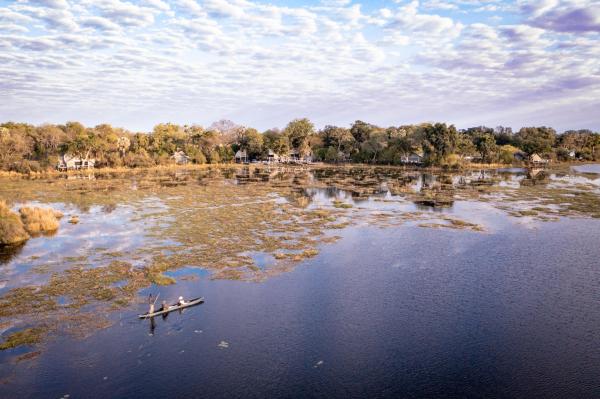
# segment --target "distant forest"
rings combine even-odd
[[[0,124],[0,169],[25,173],[47,170],[55,167],[62,153],[84,158],[96,159],[96,167],[146,167],[174,163],[173,153],[183,150],[192,164],[212,164],[233,162],[235,153],[242,149],[250,160],[263,159],[270,153],[285,156],[292,151],[300,157],[311,155],[313,160],[333,163],[348,162],[390,165],[402,164],[409,154],[419,154],[424,165],[459,167],[467,162],[514,164],[516,154],[527,156],[535,153],[547,159],[562,161],[577,160],[600,161],[600,133],[587,130],[570,130],[559,134],[551,127],[524,127],[515,132],[510,128],[501,126],[494,128],[482,126],[458,130],[454,126],[443,123],[381,127],[358,120],[349,127],[327,126],[318,131],[308,119],[295,119],[282,130],[273,128],[263,132],[224,120],[215,123],[208,128],[168,123],[159,124],[149,133],[135,133],[106,124],[88,128],[78,122],[68,122],[63,125],[46,124],[35,126],[30,124],[9,122]]]

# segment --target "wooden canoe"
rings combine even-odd
[[[147,318],[165,314],[169,313],[176,310],[182,309],[200,304],[204,302],[204,297],[199,297],[186,302],[182,306],[177,303],[169,306],[167,309],[163,310],[162,309],[154,312],[155,313],[148,313],[137,315],[141,318]]]

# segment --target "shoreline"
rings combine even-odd
[[[135,168],[123,167],[114,168],[110,167],[102,168],[61,171],[51,169],[40,172],[23,173],[12,171],[0,171],[0,178],[23,178],[28,179],[83,175],[106,174],[118,174],[179,171],[212,169],[241,168],[255,168],[260,169],[274,167],[305,168],[311,169],[324,168],[338,168],[345,169],[366,168],[373,169],[380,168],[406,170],[406,171],[455,172],[469,170],[490,170],[508,168],[517,168],[532,169],[536,168],[551,169],[559,169],[578,165],[593,164],[594,161],[579,161],[575,162],[555,162],[543,165],[532,165],[520,163],[514,164],[470,164],[455,168],[448,168],[437,166],[395,165],[350,163],[342,163],[338,164],[318,162],[309,164],[294,164],[278,163],[274,164],[252,163],[246,164],[236,163],[173,165],[159,165],[148,167]]]

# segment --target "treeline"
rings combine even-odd
[[[318,131],[308,119],[295,119],[283,129],[272,129],[262,132],[252,128],[236,125],[229,121],[219,121],[207,128],[195,125],[157,124],[151,133],[134,133],[105,124],[87,128],[78,122],[68,122],[63,125],[47,124],[36,126],[30,124],[9,122],[0,124],[0,169],[25,173],[54,168],[62,154],[70,154],[78,157],[95,159],[97,167],[144,167],[173,163],[173,153],[183,150],[193,164],[233,162],[236,151],[244,149],[249,159],[264,159],[270,152],[284,157],[292,151],[301,158],[311,156],[314,160],[328,162],[350,162],[394,165],[403,163],[409,154],[419,154],[424,164],[453,167],[470,162],[515,164],[515,153],[534,154],[560,161],[575,159],[600,161],[600,134],[587,130],[570,130],[559,134],[550,127],[523,127],[517,133],[506,127],[491,128],[482,126],[461,130],[443,123],[381,127],[358,120],[349,127],[327,126]]]

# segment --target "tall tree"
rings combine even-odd
[[[473,141],[480,155],[481,155],[482,161],[490,163],[494,161],[498,150],[494,136],[490,133],[480,133],[474,137]]]
[[[307,117],[302,119],[296,119],[288,123],[284,131],[285,135],[288,137],[291,147],[300,152],[300,155],[306,155],[310,152],[309,137],[315,133],[314,126]]]
[[[427,145],[424,148],[429,162],[438,163],[444,160],[446,157],[454,152],[458,139],[458,133],[454,125],[447,126],[445,123],[436,123],[436,124],[428,126],[424,128],[425,140]]]
[[[542,154],[551,152],[556,140],[556,131],[551,128],[543,126],[544,127],[524,127],[520,129],[516,136],[517,144],[528,154],[538,153]]]
[[[365,122],[358,120],[351,125],[350,132],[358,144],[362,143],[368,140],[371,134],[375,130],[375,126]]]
[[[349,152],[354,143],[354,138],[349,129],[335,126],[327,125],[320,133],[322,137],[324,146],[327,147],[334,147],[338,154],[341,152]]]

